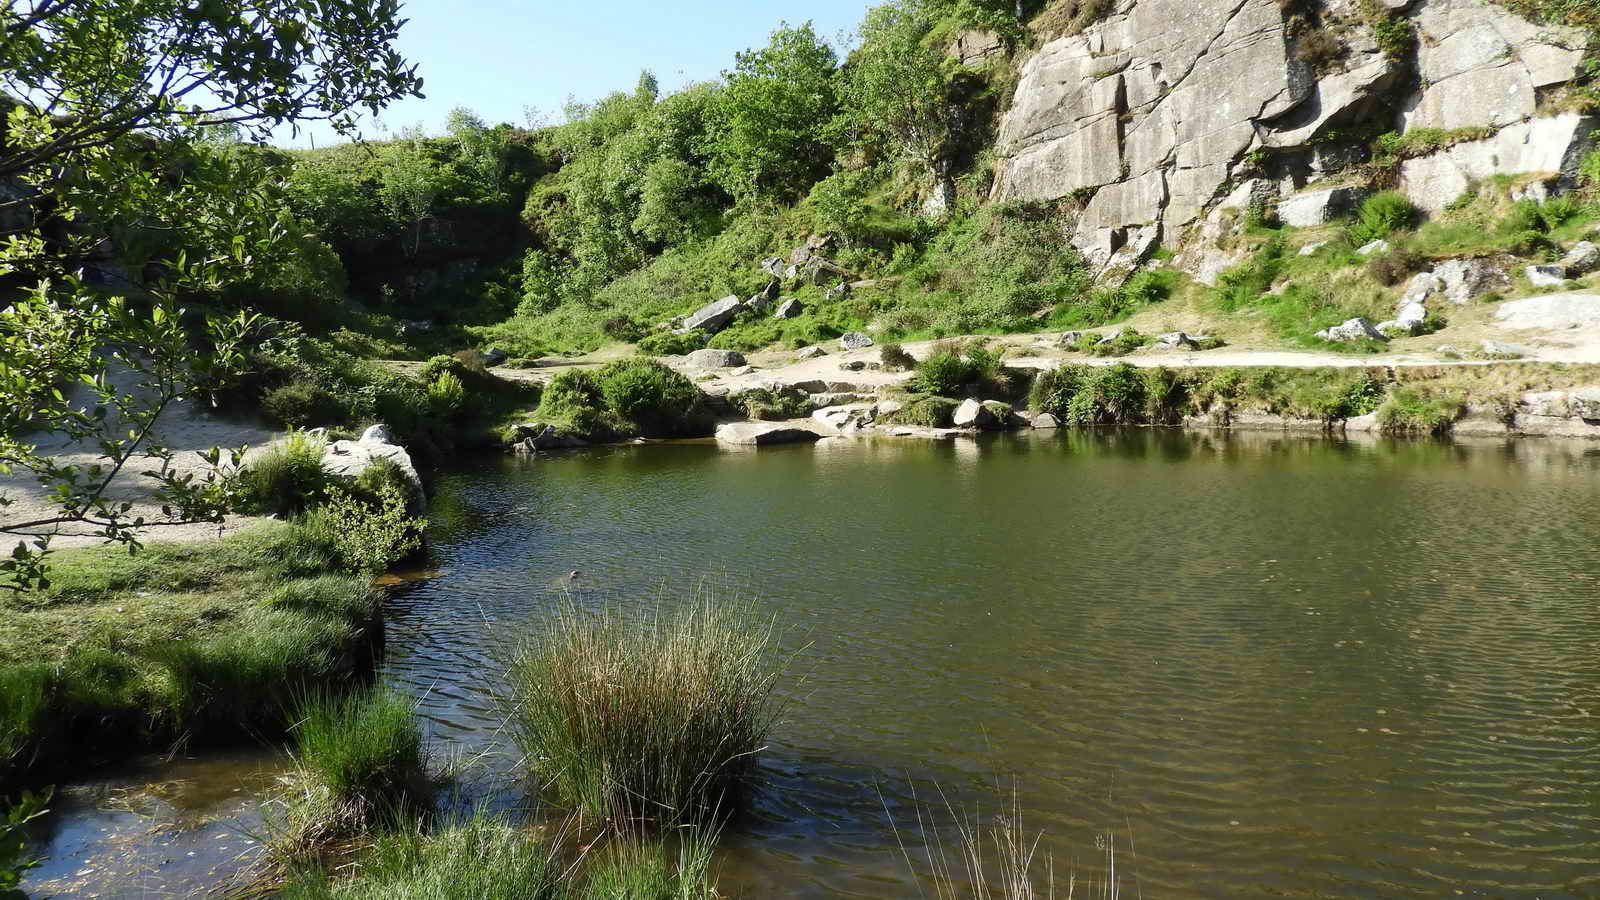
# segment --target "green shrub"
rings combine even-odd
[[[637,357],[606,364],[597,370],[571,370],[558,375],[546,389],[537,414],[541,419],[563,423],[594,440],[602,440],[614,436],[685,437],[709,434],[711,419],[702,393],[689,379],[651,358]]]
[[[1125,424],[1137,423],[1143,420],[1146,396],[1146,383],[1138,368],[1126,363],[1119,363],[1114,365],[1085,367],[1079,376],[1079,387],[1059,416],[1064,423],[1082,425]]]
[[[1020,374],[1005,368],[1001,355],[979,341],[964,345],[952,344],[938,346],[916,366],[912,384],[918,392],[953,398],[964,397],[971,392],[979,396],[1011,397],[1020,384]]]
[[[959,350],[953,347],[943,346],[936,349],[917,365],[914,383],[917,390],[945,397],[956,397],[961,395],[969,381],[969,369]]]
[[[1600,188],[1600,150],[1593,150],[1580,162],[1579,173],[1580,177],[1585,185],[1590,188]]]
[[[261,398],[261,413],[269,422],[288,428],[302,428],[340,423],[347,417],[348,409],[326,389],[311,381],[298,380],[267,390]]]
[[[1154,339],[1141,333],[1135,329],[1125,328],[1110,342],[1102,342],[1098,337],[1087,335],[1088,340],[1082,345],[1084,350],[1096,356],[1107,357],[1118,357],[1123,356],[1150,344]]]
[[[1384,254],[1375,254],[1366,264],[1365,269],[1374,280],[1386,286],[1398,284],[1423,266],[1424,261],[1416,254],[1404,249],[1398,249]]]
[[[295,521],[296,526],[332,548],[342,568],[355,572],[380,573],[421,549],[425,521],[408,515],[408,497],[393,484],[385,483],[376,488],[376,502],[361,499],[338,487],[329,488],[327,502],[308,511]]]
[[[1373,241],[1385,239],[1398,230],[1410,227],[1416,221],[1418,210],[1405,195],[1396,191],[1384,191],[1367,198],[1359,209],[1356,221],[1348,228],[1351,241],[1359,247]]]
[[[642,354],[658,356],[667,355],[684,355],[706,347],[710,337],[704,330],[695,329],[682,334],[666,331],[656,332],[640,339],[637,343],[637,349]]]
[[[808,400],[797,392],[759,388],[744,392],[735,399],[735,406],[749,419],[767,421],[780,421],[804,417],[809,407]]]
[[[598,817],[621,822],[651,820],[665,826],[708,823],[740,811],[756,760],[777,712],[772,692],[778,674],[768,659],[772,639],[771,624],[757,620],[750,608],[699,598],[674,612],[630,618],[615,606],[592,612],[567,603],[532,631],[509,665],[508,722],[532,772],[564,801]]]
[[[917,366],[917,360],[898,343],[891,342],[881,345],[879,355],[880,361],[884,369],[888,371],[907,371],[914,370]]]
[[[460,378],[450,372],[441,372],[429,385],[427,389],[428,405],[433,414],[450,420],[459,417],[466,407],[467,391]]]
[[[1423,387],[1398,386],[1376,410],[1380,424],[1385,432],[1441,435],[1447,432],[1465,411],[1464,397],[1455,391],[1433,391]]]
[[[272,445],[245,466],[240,475],[240,481],[247,509],[254,512],[286,515],[300,512],[325,499],[333,477],[323,466],[326,441],[301,431],[291,431],[284,439]]]

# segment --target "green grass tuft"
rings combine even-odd
[[[703,595],[673,613],[658,610],[644,618],[630,617],[614,606],[591,613],[566,603],[537,628],[517,651],[510,666],[510,723],[530,771],[567,803],[597,817],[626,821],[647,820],[664,825],[705,824],[739,810],[759,751],[778,711],[772,693],[778,675],[770,660],[772,625],[757,620],[747,605],[722,605]]]

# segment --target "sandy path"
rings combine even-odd
[[[199,454],[214,447],[229,449],[249,445],[252,449],[246,460],[260,452],[278,433],[258,421],[237,421],[214,417],[186,402],[170,405],[152,431],[156,441],[176,451],[172,468],[202,478],[209,468]],[[31,521],[56,514],[58,507],[49,500],[50,491],[27,471],[0,477],[0,494],[13,501],[0,509],[0,521],[10,523]],[[153,460],[135,456],[111,484],[105,496],[135,504],[133,513],[150,519],[164,518],[152,492],[157,482],[140,474],[154,467]],[[142,540],[191,541],[218,538],[260,521],[254,517],[234,516],[222,525],[200,524],[148,526],[139,532]],[[104,461],[93,442],[73,442],[58,434],[39,432],[23,438],[63,463],[90,466]],[[50,545],[56,549],[93,545],[103,542],[92,525],[62,525]],[[8,553],[23,539],[0,534],[0,553]]]

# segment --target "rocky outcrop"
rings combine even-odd
[[[1531,297],[1502,303],[1496,311],[1496,325],[1501,328],[1513,330],[1539,329],[1555,331],[1564,329],[1600,326],[1600,295],[1576,293],[1562,293]]]
[[[341,440],[328,444],[323,457],[323,468],[336,477],[356,479],[379,459],[394,464],[412,488],[412,495],[408,500],[408,505],[414,513],[420,511],[424,498],[423,484],[411,457],[404,447],[395,443],[386,425],[377,424],[366,429],[359,441]]]
[[[1079,34],[1050,41],[1023,65],[1013,102],[1001,125],[996,199],[1028,201],[1076,200],[1081,206],[1071,239],[1093,266],[1119,274],[1160,242],[1175,247],[1221,225],[1209,214],[1225,206],[1276,205],[1281,219],[1291,225],[1318,225],[1353,209],[1372,183],[1349,174],[1368,160],[1371,133],[1443,129],[1429,154],[1412,147],[1398,173],[1399,186],[1427,211],[1440,210],[1476,180],[1498,174],[1544,173],[1569,179],[1590,143],[1596,120],[1574,113],[1544,116],[1539,102],[1582,76],[1583,33],[1577,29],[1537,25],[1488,0],[1319,0],[1295,5],[1273,0],[1122,0],[1114,13]],[[1337,41],[1337,52],[1312,67],[1302,47],[1312,41]],[[1199,255],[1188,260],[1190,271],[1206,282],[1226,261]],[[1408,29],[1417,37],[1403,53],[1401,42],[1378,40],[1380,22],[1387,37]]]
[[[724,423],[716,429],[715,438],[719,443],[743,446],[763,446],[789,443],[812,442],[820,439],[822,435],[810,429],[783,423],[749,422]]]

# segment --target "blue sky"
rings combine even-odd
[[[796,25],[810,19],[819,34],[829,39],[854,29],[870,4],[867,0],[783,0],[779,2],[740,2],[736,0],[681,0],[672,3],[632,0],[519,3],[510,0],[409,0],[402,13],[411,20],[402,30],[398,46],[404,56],[419,65],[427,98],[394,104],[384,113],[383,124],[394,131],[420,122],[430,133],[440,131],[449,109],[466,105],[490,122],[524,123],[524,106],[535,106],[556,122],[568,97],[589,101],[615,90],[631,90],[642,68],[654,71],[665,93],[691,82],[714,78],[732,65],[735,51],[762,46],[781,20]],[[334,139],[331,129],[316,126],[295,139],[281,133],[278,143],[292,146],[325,145]],[[381,137],[380,128],[368,121],[363,130],[368,139]]]

